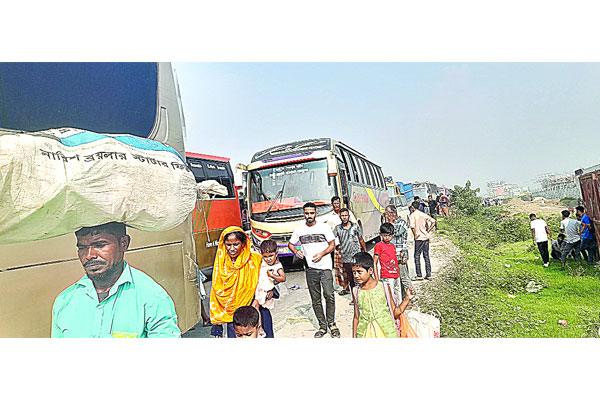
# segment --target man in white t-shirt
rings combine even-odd
[[[564,209],[561,213],[563,218],[560,225],[560,229],[566,236],[565,242],[566,242],[562,250],[561,257],[561,263],[562,265],[561,270],[565,269],[567,255],[573,251],[574,258],[581,267],[580,244],[581,242],[579,233],[580,229],[580,222],[570,218],[570,211]]]
[[[295,229],[288,244],[288,248],[299,258],[304,260],[306,271],[306,279],[314,311],[319,324],[319,330],[314,334],[315,338],[321,338],[326,334],[328,327],[332,337],[340,338],[340,332],[335,323],[335,301],[333,285],[332,260],[329,254],[335,249],[334,236],[332,231],[326,223],[316,221],[316,205],[310,201],[303,206],[303,212],[306,223]],[[324,314],[321,298],[321,291],[325,300],[326,310]],[[302,250],[297,250],[294,244],[300,242]]]
[[[549,263],[549,259],[548,238],[552,239],[552,234],[549,228],[544,220],[537,218],[535,214],[531,213],[530,216],[531,223],[532,237],[534,245],[537,245],[539,251],[542,258],[544,267],[548,267]]]

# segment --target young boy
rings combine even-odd
[[[400,279],[400,275],[395,245],[391,243],[394,235],[394,226],[390,223],[385,222],[380,228],[380,234],[382,241],[375,245],[373,259],[375,267],[375,279],[380,280],[388,285],[392,289],[395,298],[397,302],[402,301],[402,292]],[[379,263],[379,268],[376,267]]]
[[[253,306],[242,306],[235,311],[233,317],[233,322],[236,338],[259,338],[259,312]]]
[[[562,233],[560,233],[557,238],[557,240],[552,241],[552,252],[551,254],[552,258],[553,258],[557,260],[561,260],[561,254],[565,244],[566,244],[565,239],[565,235]]]
[[[274,299],[271,297],[267,299],[269,291],[273,290],[275,286],[274,281],[279,283],[284,282],[286,279],[282,264],[277,260],[277,245],[275,241],[269,239],[262,242],[260,246],[262,257],[262,262],[259,276],[259,280],[255,294],[255,298],[252,305],[260,312],[262,326],[267,338],[274,338],[272,322],[272,318],[270,310],[274,307]]]

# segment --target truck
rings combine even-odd
[[[596,240],[598,242],[600,238],[600,211],[600,188],[598,179],[600,175],[600,164],[599,164],[583,169],[578,169],[575,171],[575,175],[581,190],[583,204],[588,215],[594,224]]]

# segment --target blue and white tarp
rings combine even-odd
[[[194,208],[197,195],[195,179],[182,158],[174,149],[162,143],[129,135],[107,135],[71,128],[61,128],[31,133],[0,133],[0,244],[39,240],[73,232],[82,227],[101,224],[112,221],[124,222],[131,227],[146,231],[163,231],[171,229],[182,223]]]

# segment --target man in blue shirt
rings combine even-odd
[[[592,234],[593,226],[590,217],[586,214],[583,206],[576,206],[576,215],[581,222],[581,229],[579,233],[581,238],[581,251],[588,265],[592,265],[596,261],[597,244],[594,235]]]
[[[78,255],[86,275],[58,295],[52,308],[52,337],[96,338],[101,337],[180,337],[181,333],[177,325],[177,317],[172,299],[162,287],[146,274],[132,267],[123,259],[130,241],[123,223],[111,222],[103,225],[82,228],[76,232]]]

